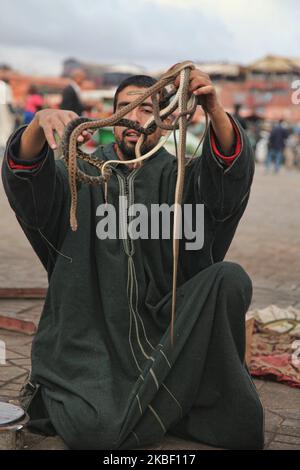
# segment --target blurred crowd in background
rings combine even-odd
[[[245,129],[254,149],[256,162],[265,165],[266,171],[279,172],[283,165],[289,170],[300,170],[300,105],[293,104],[292,95],[292,83],[300,77],[300,61],[274,56],[267,56],[251,65],[247,68],[231,64],[198,64],[199,68],[209,73],[216,86],[225,109],[235,117]],[[112,66],[84,64],[73,59],[64,61],[62,77],[30,77],[19,74],[6,65],[0,66],[0,155],[2,154],[8,138],[15,128],[30,123],[36,112],[44,108],[53,108],[70,109],[79,115],[100,119],[112,114],[114,92],[120,81],[131,75],[140,74],[149,74],[158,78],[163,71],[149,72],[134,66]],[[192,154],[204,129],[204,116],[199,108],[189,129],[187,144],[187,152]],[[112,129],[103,129],[95,133],[88,145],[90,152],[99,144],[106,144],[113,140]]]

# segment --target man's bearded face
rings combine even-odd
[[[126,160],[135,159],[135,147],[140,135],[137,131],[119,126],[115,126],[114,131],[115,139],[119,149]],[[123,118],[131,120],[142,126],[146,123],[153,113],[153,106],[150,96],[140,105],[125,116]],[[118,111],[130,103],[136,100],[139,95],[145,92],[148,88],[141,88],[134,86],[128,86],[119,93],[117,102],[116,111]],[[155,132],[145,137],[144,143],[141,148],[141,153],[143,154],[149,151],[157,145],[162,135],[162,131],[158,128]]]

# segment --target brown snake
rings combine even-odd
[[[73,231],[77,230],[76,208],[77,204],[77,192],[76,179],[91,184],[99,184],[104,183],[107,191],[107,183],[111,174],[111,165],[118,164],[130,164],[140,162],[148,158],[163,146],[172,131],[179,127],[179,142],[177,155],[177,176],[175,192],[174,209],[173,242],[173,269],[172,292],[171,337],[171,344],[173,344],[176,303],[177,275],[179,255],[179,244],[181,221],[181,208],[185,174],[186,158],[186,136],[187,126],[195,111],[197,104],[195,95],[189,93],[189,81],[190,71],[195,68],[194,62],[186,61],[174,66],[161,76],[159,81],[145,91],[136,99],[108,118],[97,120],[91,120],[87,118],[78,118],[71,121],[66,128],[62,140],[62,147],[65,161],[68,168],[71,195],[70,224]],[[135,160],[116,160],[104,161],[96,160],[78,150],[78,137],[87,129],[91,130],[116,125],[130,128],[139,132],[140,136],[135,149]],[[153,115],[142,128],[136,123],[123,118],[131,111],[145,101],[148,97],[152,97],[153,107]],[[180,83],[174,100],[163,109],[159,110],[157,94],[176,79],[179,74]],[[141,156],[141,149],[145,136],[155,131],[157,127],[169,130],[166,136],[152,150]],[[77,156],[97,168],[101,174],[97,176],[91,176],[80,170],[77,166]],[[163,123],[163,119],[172,114],[178,108],[178,116],[171,126]],[[206,128],[199,144],[202,142],[208,128],[207,113],[206,118]]]

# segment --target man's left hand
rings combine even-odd
[[[190,74],[190,82],[189,91],[195,94],[198,98],[198,104],[202,106],[205,111],[211,116],[217,112],[222,108],[217,96],[216,90],[210,79],[209,75],[203,72],[198,69],[193,69]],[[179,85],[179,75],[174,82],[174,84],[177,88]]]

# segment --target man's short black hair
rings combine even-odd
[[[135,86],[141,88],[148,88],[154,85],[157,81],[156,79],[150,76],[144,75],[135,75],[127,78],[122,81],[119,85],[115,93],[113,107],[113,112],[116,112],[118,97],[121,91],[127,87],[131,86]],[[161,109],[167,106],[168,102],[163,98],[166,94],[166,90],[164,90],[160,99],[159,103]]]

